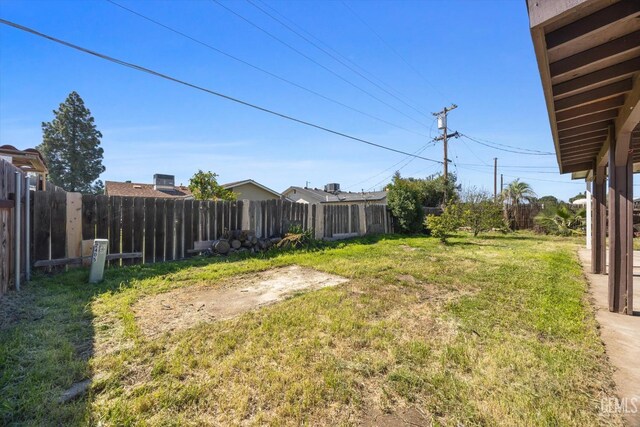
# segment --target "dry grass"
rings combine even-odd
[[[78,271],[33,282],[23,294],[34,302],[26,310],[44,314],[42,321],[16,320],[1,329],[0,364],[3,368],[1,419],[3,424],[202,425],[409,425],[622,425],[619,417],[599,414],[600,398],[613,395],[610,370],[591,309],[585,299],[586,284],[575,254],[578,241],[524,234],[478,238],[459,236],[446,245],[425,237],[367,239],[335,244],[318,251],[275,254],[261,258],[207,260],[110,270],[106,282],[95,288],[84,284],[86,272]],[[204,322],[187,329],[150,338],[141,332],[133,307],[144,297],[190,286],[215,286],[228,277],[294,264],[348,277],[349,283],[299,294],[278,303],[225,321]],[[56,403],[61,392],[75,382],[88,377],[94,378],[89,396],[69,404]]]

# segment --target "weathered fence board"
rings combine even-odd
[[[18,168],[3,159],[0,159],[0,297],[9,289],[15,286],[15,280],[18,275],[22,280],[26,275],[26,265],[25,260],[30,247],[25,237],[26,227],[26,215],[28,206],[26,206],[26,197],[29,190],[25,180],[25,174]],[[20,261],[17,272],[15,269],[15,246],[17,239],[15,232],[15,222],[18,218],[20,222],[19,251]],[[15,182],[16,176],[21,180],[20,192],[16,192]]]
[[[133,197],[122,197],[121,202],[121,244],[120,253],[128,253],[133,252]],[[121,261],[123,265],[131,264],[132,260],[130,259],[123,260]]]
[[[113,197],[109,197],[109,249],[109,253],[113,254],[116,253],[121,253],[120,247],[121,243],[121,208],[122,198],[117,196]],[[109,265],[120,265],[120,259],[112,261],[109,261]]]
[[[102,195],[97,195],[96,198],[96,213],[97,217],[96,230],[96,238],[105,239],[109,238],[109,197]]]
[[[143,253],[144,247],[145,215],[144,204],[144,198],[135,197],[133,201],[133,232],[132,252],[137,253]],[[129,260],[134,263],[139,263],[143,262],[143,258],[137,258]]]
[[[96,195],[82,195],[82,239],[85,240],[95,239],[96,231],[97,218],[96,203]]]
[[[175,201],[171,199],[167,199],[165,203],[166,207],[165,234],[165,261],[175,260],[175,242],[174,238],[175,226]]]
[[[160,198],[155,198],[155,203],[155,262],[161,262],[165,260],[165,200]]]
[[[144,224],[144,238],[143,263],[153,263],[155,258],[155,249],[154,245],[155,239],[155,198],[144,198],[144,215],[145,219]]]

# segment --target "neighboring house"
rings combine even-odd
[[[250,179],[240,181],[222,184],[223,188],[230,190],[237,195],[237,200],[248,200],[257,201],[273,199],[281,199],[281,194],[251,179]]]
[[[129,181],[125,182],[105,181],[105,194],[109,196],[129,196],[142,197],[171,198],[194,199],[188,187],[180,185],[175,186],[175,179],[173,175],[155,174],[153,177],[153,184],[134,183]],[[250,179],[241,181],[224,184],[221,184],[223,188],[233,191],[239,200],[255,200],[255,201],[281,198],[280,194]]]
[[[48,168],[45,160],[41,153],[34,148],[29,148],[24,150],[20,150],[13,146],[9,145],[2,145],[0,148],[0,159],[8,162],[21,169],[22,171],[31,175],[30,181],[36,190],[46,190],[46,186],[48,174]]]
[[[125,182],[105,181],[105,195],[110,196],[124,196],[143,197],[166,198],[177,198],[188,199],[192,198],[190,190],[184,186],[175,186],[175,177],[172,175],[156,174],[153,177],[153,184],[133,183],[129,181]]]
[[[315,203],[339,205],[350,204],[382,204],[386,205],[387,195],[387,191],[367,192],[346,192],[340,190],[340,185],[336,183],[326,184],[323,190],[315,188],[305,188],[292,186],[283,192],[283,196],[293,201],[301,203]]]

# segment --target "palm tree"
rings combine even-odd
[[[502,194],[503,199],[506,203],[508,208],[509,220],[512,228],[515,229],[517,224],[516,219],[518,215],[518,208],[520,204],[533,202],[536,198],[536,194],[528,183],[516,179],[507,185]]]

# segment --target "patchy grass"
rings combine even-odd
[[[479,237],[457,236],[446,246],[431,238],[390,236],[335,243],[319,251],[274,254],[260,258],[207,259],[108,270],[104,284],[86,285],[87,271],[77,269],[58,276],[37,278],[19,295],[9,295],[0,302],[0,424],[203,425],[354,425],[406,420],[403,414],[411,414],[411,423],[426,425],[622,425],[619,417],[599,415],[600,398],[613,396],[611,373],[586,294],[586,283],[576,256],[577,240],[520,234]],[[284,301],[228,320],[209,323],[150,339],[140,332],[132,306],[143,297],[191,285],[218,287],[226,277],[294,264],[348,277],[349,283],[296,295]],[[88,396],[67,404],[57,402],[63,390],[86,377],[93,380]]]

